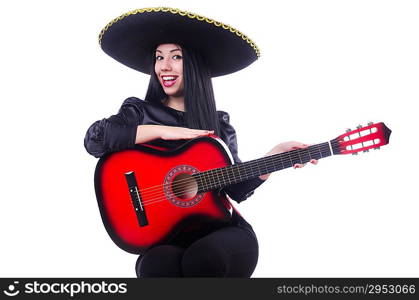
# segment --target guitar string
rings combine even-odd
[[[302,163],[300,154],[307,155],[307,153],[312,160],[310,149],[317,148],[316,151],[319,151],[320,157],[322,159],[322,150],[332,150],[333,153],[339,152],[339,148],[340,148],[338,139],[333,139],[328,142],[312,145],[306,148],[300,148],[290,151],[279,153],[277,158],[273,159],[272,158],[273,155],[265,157],[259,159],[259,164],[256,166],[260,172],[260,163],[264,161],[265,165],[265,169],[267,169],[266,160],[271,160],[270,163],[276,163],[279,159],[283,165],[283,157],[280,155],[288,153],[291,162],[293,163],[293,158],[299,158],[301,163]],[[230,169],[236,168],[239,173],[239,169],[247,164],[254,163],[255,160],[243,163],[239,165],[229,165],[222,167],[198,173],[196,175],[207,173],[207,177],[212,176],[214,180],[216,175],[219,182],[219,175],[221,175],[224,180],[223,171],[230,181],[229,171],[236,171]],[[162,194],[160,188],[171,184],[170,182],[165,184],[161,184],[141,189],[138,191],[144,196],[152,197],[153,196],[151,193],[155,192],[155,195]],[[176,183],[172,184],[172,189],[184,186],[184,182],[188,182],[191,180],[188,178],[180,180],[179,179]],[[144,202],[152,201],[158,198],[153,198],[150,200]],[[250,172],[252,172],[252,166],[249,167],[251,168]],[[357,150],[362,151],[362,148]],[[267,173],[271,173],[268,170]],[[211,171],[214,174],[210,174]],[[232,185],[232,182],[228,183]],[[247,176],[246,172],[244,175]],[[210,184],[208,187],[212,185]]]
[[[279,156],[288,153],[290,153],[294,156],[291,158],[297,158],[298,155],[300,158],[300,153],[297,153],[297,151],[303,152],[304,151],[308,152],[308,154],[311,158],[309,149],[305,148],[301,149],[298,149],[273,155],[260,158],[260,159],[253,160],[246,162],[238,164],[230,165],[223,167],[209,170],[201,172],[199,173],[214,172],[212,175],[218,175],[216,173],[222,174],[220,173],[224,172],[220,169],[226,169],[235,167],[237,168],[245,166],[246,164],[250,164],[255,162],[257,160],[263,161],[266,165],[266,161],[272,159],[272,156],[278,155],[277,159],[283,161],[283,159]],[[159,190],[160,190],[160,187],[165,185],[166,184],[158,184],[153,186],[141,189],[138,191],[144,193],[148,193],[150,189]],[[310,148],[311,148],[315,146],[319,146],[314,150],[317,151],[321,151],[331,149],[327,146],[322,144],[316,144],[318,145],[310,146]],[[190,179],[185,179],[177,181],[178,183]],[[332,146],[333,150],[337,150],[337,147]],[[314,153],[315,156],[318,153]],[[167,184],[166,185],[170,185],[170,183]],[[320,157],[321,157],[321,153],[319,152],[320,153]]]
[[[159,188],[157,193],[153,195],[150,195],[150,193],[142,193],[143,198],[150,197],[154,197],[143,202],[142,205],[144,206],[158,202],[163,201],[167,199],[163,189]],[[189,190],[184,190],[181,195],[183,195],[196,190],[197,189],[193,188]],[[291,151],[288,151],[288,152],[291,158],[291,152],[294,152],[293,158],[297,158],[297,155],[300,156],[299,153],[295,153],[296,150]],[[278,161],[279,159],[283,161],[282,157],[277,157],[279,158],[275,158],[272,162]],[[322,147],[318,147],[318,148],[323,150],[328,148],[325,145]],[[175,186],[178,188],[183,185],[178,183],[177,185],[172,185],[172,187]],[[249,173],[243,173],[247,176],[252,174],[251,172]],[[182,180],[178,180],[180,181],[191,180],[189,179],[184,179]],[[161,184],[160,187],[169,184]],[[306,150],[305,148],[303,149],[297,149],[297,151],[300,150]],[[268,157],[265,158],[269,158],[269,155]],[[185,187],[185,185],[182,186]],[[289,166],[290,167],[293,165]]]
[[[162,193],[162,186],[170,186],[170,183],[167,184],[163,184],[157,185],[159,187],[154,189],[157,193],[151,194],[155,191],[142,192],[146,189],[140,190],[141,193],[144,198],[149,197],[147,198],[161,196],[165,197],[164,189]],[[185,190],[186,185],[184,183],[188,183],[192,181],[189,179],[180,180],[174,184],[172,184],[172,190],[177,188],[185,193],[195,190],[195,187],[190,190]],[[243,172],[241,175],[239,170],[232,170],[234,166],[235,168],[243,167],[243,165],[231,165],[226,167],[220,168],[228,171],[238,171],[241,177],[245,176],[246,177],[253,174],[253,168],[251,168],[250,173]],[[206,174],[207,177],[212,176],[215,183],[215,176],[217,176],[216,180],[220,181],[219,175],[223,172],[218,169],[213,170],[217,170],[211,174]],[[298,157],[298,158],[302,158],[301,157],[300,153],[288,153],[290,157],[291,162]],[[276,157],[278,158],[272,159],[271,163],[276,163],[280,159],[283,166],[283,161],[284,163],[283,157]],[[144,202],[145,205],[151,201],[158,200],[158,198],[152,198]],[[267,165],[265,163],[266,174],[274,171],[267,171]],[[212,185],[204,184],[204,189],[209,187]],[[230,175],[226,172],[226,177],[230,180]],[[312,159],[310,153],[304,153],[309,155],[310,159]],[[256,166],[260,172],[261,168],[258,166]],[[249,164],[252,162],[247,162],[243,164]],[[293,164],[290,165],[286,167],[291,167]],[[327,147],[323,147],[322,151],[323,150]],[[232,180],[231,182],[228,184],[232,184]],[[288,152],[293,152],[292,150]],[[203,172],[199,174],[206,173]],[[210,180],[212,178],[207,178]],[[306,149],[301,149],[304,150]],[[268,158],[270,157],[265,157]],[[320,147],[319,148],[320,151]]]
[[[153,204],[163,201],[167,201],[167,197],[166,196],[163,191],[163,193],[159,193],[162,194],[158,196],[161,198],[156,197],[143,202],[143,206],[147,206]],[[185,193],[189,192],[189,191],[185,190],[187,191],[183,191],[183,194],[180,195],[182,195],[187,194]],[[192,189],[191,191],[195,191],[197,189]],[[195,193],[194,198],[196,195]],[[191,198],[193,198],[192,196]]]
[[[144,198],[156,197],[157,196],[164,195],[164,191],[161,187],[169,186],[171,185],[173,190],[177,188],[185,193],[195,190],[195,187],[190,190],[185,190],[184,187],[187,186],[183,183],[191,183],[191,178],[180,180],[172,185],[170,183],[157,185],[158,188],[154,188],[154,191],[150,191],[144,192],[145,189],[139,190]],[[217,169],[212,169],[215,170],[212,174],[206,174],[207,178],[211,181],[210,175],[213,181],[215,179],[220,181],[220,173],[224,179],[221,169],[226,170],[225,174],[228,180],[230,180],[230,177],[227,171],[238,171],[241,177],[246,177],[250,175],[254,174],[252,166],[250,172],[242,172],[241,174],[239,170],[231,170],[234,168],[245,167],[245,164],[251,165],[252,161],[244,163],[242,165],[232,165],[224,167]],[[290,157],[292,163],[297,157],[301,160],[301,155],[298,153],[288,153]],[[283,157],[278,157],[270,161],[271,164],[276,163],[281,159],[282,166],[284,161]],[[153,198],[143,202],[146,204],[159,198]],[[210,187],[211,185],[206,184],[206,186],[204,181],[204,188]],[[259,166],[255,166],[260,172],[261,168]],[[310,153],[305,153],[309,155],[310,159],[312,159]],[[265,164],[265,170],[267,168],[267,164]],[[294,166],[292,164],[286,167]],[[206,172],[202,172],[197,174],[202,174]],[[268,169],[266,173],[270,173]],[[323,150],[327,147],[323,147],[322,151]],[[289,163],[289,160],[285,161]],[[232,182],[228,183],[232,185]],[[158,193],[152,193],[156,191]],[[293,152],[292,150],[288,152]],[[217,178],[214,177],[217,176]]]
[[[234,168],[242,168],[247,166],[245,165],[250,165],[257,160],[261,161],[260,162],[257,167],[259,168],[259,165],[264,162],[266,167],[266,162],[275,163],[279,161],[284,162],[283,158],[279,155],[288,153],[290,157],[292,163],[296,158],[300,159],[300,163],[302,163],[300,157],[301,159],[301,154],[306,156],[308,155],[312,160],[311,154],[315,155],[320,154],[320,158],[321,156],[320,151],[324,150],[328,150],[328,146],[324,145],[316,148],[319,148],[315,151],[319,151],[319,153],[310,153],[310,151],[305,148],[303,149],[298,149],[278,154],[278,157],[272,158],[273,155],[254,160],[238,164],[230,165],[222,167],[201,172],[197,174],[208,173],[207,176],[217,176],[221,175],[225,171],[228,178],[228,171]],[[170,183],[166,184],[161,184],[141,189],[138,190],[144,195],[150,196],[150,189],[161,191],[161,186],[170,185]],[[175,187],[182,184],[182,182],[191,180],[188,178],[186,179],[179,180],[171,187]],[[305,151],[308,153],[297,153]],[[208,172],[213,172],[213,174],[209,174]],[[245,175],[249,174],[243,173]]]
[[[143,202],[143,205],[146,206],[150,204],[152,204],[163,201],[167,200],[167,198],[165,194],[164,193],[160,193],[159,198],[153,198]],[[188,192],[196,191],[195,190],[194,188],[190,190],[183,191],[183,194],[180,195],[184,195]],[[332,147],[333,149],[337,149],[333,146]],[[249,173],[245,175],[252,174],[253,173]],[[235,166],[233,165],[231,166],[226,166],[229,167]],[[291,166],[287,166],[287,167],[291,167],[292,165]],[[321,157],[318,159],[322,158],[324,157]],[[194,198],[196,195],[195,193]],[[293,151],[288,151],[291,152]],[[274,172],[273,170],[272,172]],[[256,175],[255,177],[257,177]],[[232,184],[231,182],[230,184]],[[162,186],[161,184],[160,186]]]
[[[328,142],[313,145],[306,148],[301,148],[277,154],[278,157],[272,158],[273,155],[265,157],[258,159],[260,162],[265,160],[265,167],[267,170],[266,160],[271,160],[270,163],[277,163],[280,159],[284,169],[283,158],[283,154],[289,153],[288,154],[292,164],[286,168],[293,166],[293,158],[299,158],[302,164],[301,155],[299,154],[308,155],[312,159],[311,154],[315,155],[318,153],[310,153],[310,149],[316,148],[319,152],[320,156],[318,159],[323,158],[322,150],[332,150],[327,156],[333,155],[335,153],[339,153],[339,141],[335,139]],[[158,193],[154,195],[160,194],[159,196],[148,200],[143,202],[142,205],[145,206],[168,200],[163,189],[163,194],[161,187],[166,185],[170,185],[170,183],[166,184],[162,184],[150,187],[141,190],[139,191],[143,191],[153,189]],[[220,174],[223,175],[223,170],[226,170],[227,177],[229,177],[227,171],[234,167],[238,168],[247,164],[254,163],[255,160],[247,162],[238,165],[230,165],[215,169],[214,174],[211,174],[213,177]],[[189,179],[178,180],[177,184],[173,184],[171,188],[182,186],[182,181],[191,180]],[[188,192],[197,190],[194,187],[193,189],[184,191],[181,195],[185,195]],[[246,176],[254,174],[251,165],[250,168],[250,173],[247,174],[245,173]],[[146,195],[151,197],[150,193],[153,193],[153,191],[148,191],[148,193],[142,193],[143,196]],[[213,170],[208,170],[200,173],[209,172]],[[256,165],[259,171],[260,173],[260,169],[259,165]],[[357,149],[359,153],[362,149]],[[211,184],[207,186],[207,187],[211,187]],[[233,183],[231,181],[228,185]],[[218,184],[213,188],[210,189],[214,189]],[[195,193],[194,197],[197,195]],[[243,174],[239,174],[240,176]]]

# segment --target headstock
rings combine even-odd
[[[361,125],[357,126],[357,129],[353,130],[348,129],[346,133],[339,136],[335,139],[330,141],[333,149],[333,154],[356,154],[362,151],[367,152],[371,149],[378,149],[383,146],[389,143],[391,131],[384,123],[374,123],[370,122],[367,126],[363,127]]]

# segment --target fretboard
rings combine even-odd
[[[332,155],[334,151],[333,141],[310,146],[307,148],[294,150],[257,159],[220,168],[213,169],[203,172],[198,173],[193,175],[198,184],[198,191],[201,192],[220,188],[255,178],[259,176],[292,167],[296,164],[303,164],[308,162],[312,159],[318,160]]]

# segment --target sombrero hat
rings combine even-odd
[[[164,43],[175,43],[199,51],[207,64],[213,77],[229,74],[245,68],[256,60],[260,55],[260,51],[254,42],[238,30],[228,25],[196,14],[172,8],[162,7],[133,10],[122,15],[109,22],[101,32],[99,36],[99,42],[103,50],[114,59],[129,67],[150,75],[153,53],[158,45]]]

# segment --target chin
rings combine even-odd
[[[164,90],[164,91],[167,96],[178,97],[183,96],[183,91],[175,90],[176,91],[170,90]]]

